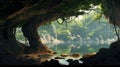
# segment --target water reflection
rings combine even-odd
[[[116,40],[118,39],[115,37],[111,39],[107,38],[109,39],[104,40],[103,38],[99,39],[98,38],[94,39],[92,39],[88,37],[85,39],[75,41],[73,40],[63,41],[59,41],[59,43],[55,44],[57,43],[50,41],[52,42],[48,42],[44,44],[47,45],[47,46],[55,51],[60,54],[65,53],[69,54],[76,53],[76,52],[81,54],[82,55],[87,53],[91,53],[96,52],[101,48],[108,48],[110,44],[111,43],[115,41]],[[57,40],[56,42],[58,42]]]
[[[80,38],[76,40],[71,40],[65,41],[53,38],[52,39],[52,40],[47,41],[48,39],[43,40],[45,39],[43,38],[41,38],[41,39],[43,43],[44,44],[48,46],[50,48],[58,53],[57,55],[59,55],[63,53],[69,54],[76,53],[80,53],[82,55],[87,53],[91,53],[96,52],[101,48],[108,48],[110,44],[111,43],[117,40],[117,38],[116,37],[109,39],[111,38],[106,39],[106,40],[101,37],[101,39],[100,39],[96,37],[95,39],[89,38],[91,37],[88,37],[84,38]],[[21,41],[19,42],[25,43],[25,41],[18,40]],[[49,39],[51,39],[50,37]],[[27,45],[29,45],[28,43]]]

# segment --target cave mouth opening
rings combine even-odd
[[[16,35],[15,36],[17,41],[24,44],[24,45],[29,47],[30,45],[27,38],[23,35],[21,28],[22,27],[18,27],[17,29],[16,27]]]

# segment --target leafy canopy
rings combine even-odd
[[[90,10],[91,7],[94,7],[90,5],[98,5],[100,2],[100,0],[1,0],[0,3],[0,19],[5,19],[10,15],[11,15],[16,12],[24,8],[24,7],[28,7],[34,5],[34,4],[38,4],[38,6],[34,7],[33,11],[35,9],[37,9],[39,13],[40,10],[46,10],[47,12],[48,13],[53,14],[57,14],[55,13],[59,14],[60,19],[61,18],[65,18],[64,19],[71,16],[77,16],[85,13],[84,9],[85,10]]]

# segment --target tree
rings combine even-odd
[[[71,16],[77,16],[85,13],[85,10],[90,10],[91,7],[94,7],[90,4],[97,5],[99,4],[99,1],[95,0],[15,0],[1,0],[0,3],[0,46],[1,50],[5,50],[7,53],[9,50],[9,53],[20,54],[18,53],[23,52],[25,50],[27,52],[35,52],[40,51],[51,52],[50,50],[41,43],[37,30],[42,24],[49,23],[49,22],[57,19],[60,18],[64,20],[65,20]],[[24,44],[18,42],[15,37],[15,29],[18,27],[22,27],[22,31],[24,35],[28,40],[30,45],[30,47],[26,47],[26,45],[24,50],[23,45],[21,48],[20,46]],[[21,50],[22,47],[22,51]]]

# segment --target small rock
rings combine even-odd
[[[69,65],[80,65],[79,61],[77,60],[70,59],[66,60],[69,62]]]
[[[79,58],[80,57],[80,53],[75,53],[71,55],[71,56],[75,58]]]
[[[54,55],[48,54],[44,54],[42,55],[38,55],[38,57],[43,58],[50,58]]]
[[[59,54],[56,52],[52,53],[55,54]]]
[[[53,59],[49,60],[51,61],[46,61],[41,63],[41,65],[47,65],[45,66],[52,65],[60,65],[58,61]]]
[[[66,58],[60,57],[55,57],[55,59],[64,59]]]
[[[96,54],[97,53],[89,53],[85,54],[81,57],[83,58],[87,58],[92,56]]]
[[[62,57],[67,57],[69,55],[67,54],[61,54]]]

